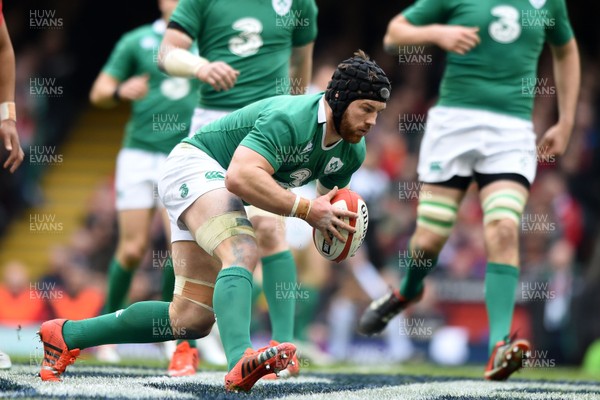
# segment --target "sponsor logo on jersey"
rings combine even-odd
[[[332,157],[328,163],[324,171],[325,174],[330,174],[338,171],[342,168],[344,164],[343,163],[340,159],[336,157]]]
[[[224,174],[220,171],[209,171],[205,173],[205,176],[206,180],[224,180],[225,178]]]
[[[185,183],[181,185],[179,189],[181,198],[185,198],[189,193],[189,188],[188,190],[187,183],[186,185]]]
[[[499,5],[491,9],[491,13],[496,19],[489,25],[488,32],[492,39],[499,43],[506,44],[514,42],[520,36],[522,28],[521,27],[520,14],[518,10],[512,6],[508,5]]]
[[[234,22],[232,26],[233,29],[240,32],[239,34],[230,38],[228,45],[229,50],[234,54],[241,57],[245,57],[253,55],[257,53],[263,44],[263,41],[261,35],[263,28],[262,24],[258,19],[249,17],[240,19]]]
[[[547,0],[529,0],[530,3],[534,8],[539,9],[545,5],[546,1]]]
[[[272,4],[273,8],[278,15],[282,16],[288,13],[292,5],[292,0],[272,0]]]
[[[161,83],[160,88],[161,93],[166,97],[171,100],[178,100],[183,98],[187,96],[191,91],[191,84],[189,80],[185,78],[177,77],[172,77],[164,79]]]
[[[312,171],[307,168],[303,168],[290,173],[291,181],[287,182],[283,182],[275,179],[278,184],[282,187],[287,189],[292,188],[303,186],[312,175]]]
[[[311,170],[310,170],[306,168],[302,168],[304,169],[297,170],[290,174],[290,177],[294,179],[290,183],[291,187],[297,187],[302,186],[305,182],[312,174]]]

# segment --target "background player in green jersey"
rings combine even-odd
[[[194,107],[197,101],[198,81],[167,76],[159,70],[157,63],[158,51],[169,18],[177,4],[178,0],[160,0],[161,19],[128,32],[122,36],[96,80],[90,94],[91,102],[100,107],[113,107],[121,101],[132,102],[132,113],[126,127],[122,148],[118,156],[116,170],[116,205],[118,213],[119,238],[116,252],[109,268],[108,291],[104,312],[111,313],[123,307],[134,272],[148,248],[150,240],[150,226],[155,210],[162,207],[157,195],[158,170],[173,147],[187,135]],[[174,277],[172,267],[168,266],[163,269],[163,299],[168,301],[172,296]],[[188,371],[183,368],[169,368],[171,375],[195,373],[195,369]],[[168,238],[168,221],[166,213],[162,213]],[[197,354],[192,351],[189,356],[195,358],[197,365]]]
[[[313,43],[317,34],[317,8],[314,0],[288,0],[278,1],[236,0],[226,2],[210,0],[182,0],[172,15],[161,48],[161,65],[167,73],[175,76],[196,77],[201,81],[199,103],[194,113],[190,134],[194,134],[205,125],[231,112],[258,100],[277,95],[304,93],[311,80]],[[288,342],[293,340],[295,299],[291,296],[285,296],[285,301],[276,297],[276,286],[295,287],[297,278],[295,261],[285,237],[285,222],[283,218],[265,212],[255,207],[249,207],[248,213],[256,232],[260,248],[265,296],[268,304],[274,342]],[[187,52],[193,40],[197,40],[200,54],[204,59],[194,58]],[[288,368],[289,375],[298,375],[299,369],[298,365]],[[191,70],[180,71],[182,64],[189,60],[191,64]],[[178,349],[183,353],[187,344],[182,344],[183,349]],[[175,236],[172,241],[181,240]]]
[[[195,135],[174,148],[164,165],[159,185],[160,196],[169,213],[172,235],[182,239],[173,242],[173,264],[176,272],[175,295],[172,302],[149,301],[136,303],[115,313],[80,321],[50,320],[39,328],[45,354],[41,374],[42,380],[57,380],[83,348],[114,342],[148,342],[203,337],[209,333],[216,318],[230,369],[224,381],[227,390],[248,390],[264,375],[285,369],[297,350],[292,343],[283,343],[253,351],[250,339],[252,273],[260,256],[252,225],[245,214],[242,200],[275,214],[299,217],[328,236],[329,232],[343,241],[339,229],[355,230],[340,218],[357,218],[355,213],[332,207],[330,201],[339,187],[347,186],[353,173],[358,169],[365,157],[365,136],[374,125],[390,94],[390,84],[383,70],[362,53],[339,64],[325,94],[273,97],[254,103],[204,127]],[[311,201],[284,189],[299,186],[316,179],[320,196]],[[303,157],[283,158],[290,151]]]
[[[519,234],[520,220],[537,167],[536,153],[560,155],[565,151],[573,126],[580,75],[578,50],[568,19],[564,0],[497,1],[483,2],[476,0],[420,0],[390,21],[384,42],[387,49],[403,54],[404,46],[434,44],[447,51],[447,61],[437,105],[429,111],[425,135],[421,145],[418,170],[424,196],[420,196],[417,227],[410,241],[410,253],[415,266],[407,269],[399,290],[373,302],[363,315],[359,329],[366,334],[379,333],[391,318],[422,297],[424,278],[436,264],[437,257],[451,232],[459,205],[472,179],[477,182],[484,216],[484,232],[488,261],[485,280],[485,298],[490,330],[489,346],[490,358],[484,375],[486,379],[503,380],[520,368],[530,346],[527,341],[509,337],[519,272]],[[536,150],[536,137],[532,129],[531,114],[534,98],[540,83],[537,79],[537,63],[545,41],[551,45],[559,113],[559,121],[543,134]]]

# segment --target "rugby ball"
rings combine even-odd
[[[331,234],[332,244],[327,243],[321,231],[317,230],[313,228],[313,240],[316,247],[320,254],[327,259],[338,263],[349,257],[352,257],[363,243],[368,227],[368,212],[366,204],[362,198],[357,193],[347,189],[340,189],[332,199],[331,204],[335,207],[354,212],[358,214],[358,218],[350,220],[349,218],[343,218],[343,221],[356,228],[356,233],[351,233],[340,228],[339,231],[346,240],[345,244]]]

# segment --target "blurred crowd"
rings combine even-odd
[[[540,159],[537,177],[522,221],[521,254],[521,284],[516,294],[515,328],[529,335],[535,347],[550,350],[552,358],[562,363],[580,363],[588,346],[600,336],[600,320],[592,317],[593,305],[600,304],[600,233],[598,229],[600,196],[599,89],[597,74],[600,54],[583,50],[582,86],[575,126],[568,151],[563,157]],[[384,277],[385,282],[395,286],[402,271],[402,255],[415,226],[419,187],[416,172],[419,144],[424,132],[427,110],[434,104],[443,64],[443,55],[435,49],[426,49],[432,61],[421,65],[405,65],[381,50],[380,38],[364,46],[390,76],[393,86],[392,97],[374,129],[368,136],[368,156],[360,176],[352,185],[368,202],[371,220],[365,257]],[[86,318],[99,314],[104,300],[106,271],[116,243],[116,231],[113,182],[108,176],[90,199],[82,225],[67,243],[58,243],[48,256],[46,275],[34,281],[28,274],[28,267],[16,261],[3,266],[0,290],[0,325],[34,324],[46,318]],[[434,331],[446,326],[464,326],[469,344],[485,347],[485,309],[483,303],[483,280],[486,262],[483,245],[482,214],[475,190],[470,190],[461,207],[453,235],[440,256],[438,266],[428,279],[430,289],[422,303],[411,312],[422,317]],[[37,145],[61,146],[82,101],[77,90],[65,90],[65,96],[55,98],[31,95],[31,76],[55,76],[65,85],[81,85],[76,78],[79,60],[66,43],[67,29],[53,30],[34,35],[17,29],[16,17],[9,27],[16,47],[18,127],[24,150]],[[307,342],[314,343],[331,358],[342,361],[350,359],[347,350],[332,349],[330,337],[345,337],[348,342],[364,340],[353,336],[353,323],[370,300],[347,263],[323,266],[322,275],[312,285],[319,288],[319,306],[309,311],[311,322],[306,331],[299,333]],[[38,182],[44,171],[26,162],[14,177],[0,172],[0,237],[13,216],[44,201]],[[158,219],[153,228],[153,246],[135,277],[129,301],[160,298],[160,264],[155,261],[167,248]],[[327,35],[316,49],[314,78],[316,86],[321,87],[330,77],[341,49],[331,52],[332,37]],[[538,135],[551,126],[557,118],[556,97],[539,97],[535,101],[534,126]],[[552,79],[550,56],[543,53],[538,76]],[[268,329],[261,316],[265,303],[258,300],[255,332]],[[416,348],[423,338],[396,335],[395,340]],[[418,353],[398,349],[396,359],[404,360]],[[335,332],[336,322],[348,320],[346,333]],[[16,5],[6,13],[8,21],[19,12]],[[300,268],[311,268],[304,265],[310,257],[299,258]],[[79,7],[75,7],[64,18],[76,15]]]

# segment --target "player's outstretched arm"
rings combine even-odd
[[[15,91],[15,63],[14,52],[6,25],[0,20],[0,139],[4,147],[9,154],[3,165],[4,168],[9,168],[12,174],[19,166],[22,162],[24,155],[20,145],[16,124],[16,110],[14,101]]]
[[[480,43],[480,39],[478,33],[479,28],[450,25],[432,24],[420,26],[416,26],[412,24],[400,13],[390,21],[383,41],[385,50],[392,54],[399,54],[399,46],[408,45],[426,45],[433,44],[438,46],[447,51],[460,54],[464,54]]]
[[[211,62],[208,60],[192,53],[189,50],[192,44],[192,38],[181,31],[173,28],[168,28],[164,36],[160,46],[158,62],[159,68],[168,74],[174,76],[190,78],[196,78],[211,85],[214,89],[218,91],[231,89],[235,85],[239,72],[224,62],[220,61]]]
[[[573,127],[580,85],[580,59],[576,40],[573,38],[563,46],[550,46],[552,51],[554,75],[557,91],[559,115],[559,122],[547,130],[542,137],[538,146],[540,152],[549,155],[562,155],[566,150]]]
[[[90,99],[91,103],[99,107],[105,108],[109,108],[118,104],[120,100],[131,101],[139,100],[147,95],[149,88],[148,81],[150,76],[146,74],[139,76],[134,76],[122,82],[121,82],[107,73],[101,72],[94,83],[90,93]]]
[[[312,42],[303,46],[293,48],[290,60],[290,75],[292,86],[290,89],[290,94],[303,94],[307,93],[309,84],[310,84],[312,77],[312,65],[314,42]]]
[[[337,229],[345,229],[351,232],[356,230],[344,222],[340,218],[346,217],[357,218],[355,213],[333,207],[330,202],[338,188],[312,201],[306,199],[298,198],[295,194],[279,186],[272,176],[275,172],[272,166],[263,156],[251,149],[242,145],[236,149],[227,172],[225,181],[227,189],[254,206],[279,215],[289,215],[301,217],[306,220],[309,224],[324,233],[324,237],[328,238],[327,230],[344,243],[345,240]]]

